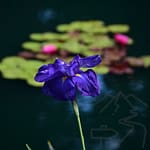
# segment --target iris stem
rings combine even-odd
[[[86,150],[85,145],[83,132],[80,118],[79,110],[78,105],[76,100],[75,100],[72,102],[74,111],[77,118],[79,129],[81,138],[82,146],[83,150]]]
[[[54,150],[54,146],[53,148],[52,144],[50,140],[48,140],[48,144],[49,150]]]
[[[31,149],[27,143],[26,146],[27,150],[31,150]]]

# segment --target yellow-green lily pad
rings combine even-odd
[[[23,48],[29,50],[36,52],[39,52],[41,49],[41,44],[37,42],[24,42],[22,45]]]
[[[143,56],[141,57],[144,63],[144,67],[146,68],[150,67],[150,55],[146,56]]]
[[[129,26],[125,24],[113,24],[115,25],[110,25],[108,26],[108,30],[113,33],[125,33],[129,31]]]

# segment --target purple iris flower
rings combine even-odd
[[[83,72],[80,68],[89,68],[93,67],[97,65],[101,62],[101,57],[98,55],[91,56],[83,58],[82,58],[78,55],[74,57],[74,59],[69,63],[67,63],[62,60],[57,58],[54,63],[55,64],[50,64],[44,65],[39,68],[38,72],[35,77],[36,82],[45,82],[43,87],[43,91],[46,95],[54,97],[57,99],[64,100],[75,100],[77,89],[80,91],[83,96],[95,96],[99,95],[99,85],[98,80],[96,74],[93,70],[89,69],[87,71]]]

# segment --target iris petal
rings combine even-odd
[[[43,65],[43,66],[39,68],[38,72],[35,77],[35,80],[39,82],[45,82],[51,79],[53,79],[59,77],[64,76],[66,71],[66,63],[60,59],[56,59],[56,62],[55,60],[54,64]]]
[[[73,82],[81,93],[83,94],[81,95],[88,96],[95,96],[99,95],[99,85],[96,74],[95,73],[95,72],[90,69],[85,72],[80,73],[80,76],[79,74],[76,76],[72,77],[72,80]]]
[[[60,78],[57,78],[50,80],[46,82],[45,83],[43,87],[43,93],[48,96],[52,96],[56,98],[61,99],[59,100],[66,98],[64,97],[63,88],[62,79]]]
[[[79,73],[79,69],[80,67],[78,62],[73,62],[68,68],[67,75],[70,76],[74,76],[78,71]]]
[[[72,81],[68,78],[67,78],[64,82],[62,78],[57,78],[50,80],[46,82],[45,83],[43,87],[43,92],[45,95],[54,97],[59,100],[74,100],[76,96],[76,90],[74,85]]]
[[[75,57],[74,58],[71,63],[71,64],[76,63],[78,62],[79,66],[85,68],[95,67],[97,65],[101,62],[101,58],[100,55],[96,55],[83,58],[82,58],[78,55]]]
[[[67,100],[75,100],[76,94],[76,90],[75,86],[70,78],[67,78],[64,82],[63,86],[65,97]]]

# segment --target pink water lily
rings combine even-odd
[[[127,35],[119,34],[115,34],[114,37],[115,41],[120,44],[123,45],[127,45],[129,42],[129,37]]]
[[[47,44],[49,45],[44,45],[42,48],[42,53],[47,54],[52,54],[56,53],[57,49],[57,47],[53,44]]]

